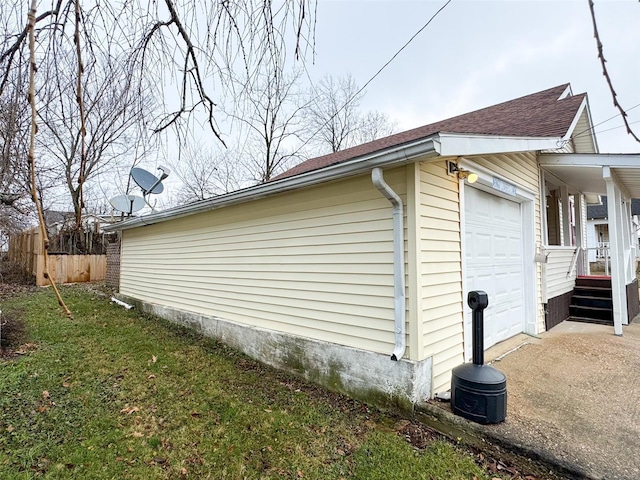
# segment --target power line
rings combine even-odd
[[[598,134],[610,131],[617,129],[626,127],[628,125],[622,124],[624,125],[621,125],[603,130],[594,133]],[[640,120],[637,121],[627,123],[630,125],[640,123]]]
[[[314,137],[357,97],[388,65],[392,63],[399,54],[421,33],[429,26],[432,22],[453,0],[447,0],[431,17],[395,54],[354,94],[321,126],[297,149],[298,152],[308,144],[310,140]]]
[[[623,114],[619,113],[586,129],[573,136],[577,138],[584,134],[593,130],[597,127],[609,121],[622,115]],[[621,128],[627,125],[623,125],[598,132],[593,133],[600,133],[606,131],[612,130],[616,128]],[[640,104],[637,104],[627,110],[628,112],[640,106]],[[637,122],[633,122],[629,124],[639,123]]]

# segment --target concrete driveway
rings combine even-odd
[[[486,352],[484,357],[507,376],[507,419],[503,424],[485,426],[471,425],[457,417],[453,420],[460,427],[466,425],[478,435],[504,445],[512,445],[518,450],[565,467],[581,478],[640,480],[640,322],[637,318],[631,325],[624,327],[622,337],[614,336],[612,327],[572,322],[564,322],[537,338],[521,335],[499,345]],[[448,419],[452,420],[453,415],[447,414]]]

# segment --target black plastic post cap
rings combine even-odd
[[[469,307],[473,310],[481,310],[485,309],[488,305],[488,296],[486,292],[482,291],[472,291],[468,293],[468,299],[467,299]]]

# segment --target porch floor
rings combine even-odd
[[[472,426],[479,434],[503,444],[512,445],[578,473],[581,478],[640,479],[640,382],[637,375],[640,370],[640,320],[637,316],[630,325],[624,326],[622,338],[615,336],[611,327],[584,323],[564,322],[539,337],[520,335],[489,349],[485,354],[486,361],[500,358],[492,364],[506,375],[508,396],[506,421],[498,425]]]

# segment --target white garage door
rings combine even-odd
[[[465,312],[465,347],[467,358],[471,359],[471,311],[467,304],[466,295],[473,290],[483,290],[488,294],[489,306],[484,312],[484,323],[485,349],[525,330],[522,220],[520,204],[485,192],[472,187],[465,187],[465,276],[466,280],[464,296]]]

